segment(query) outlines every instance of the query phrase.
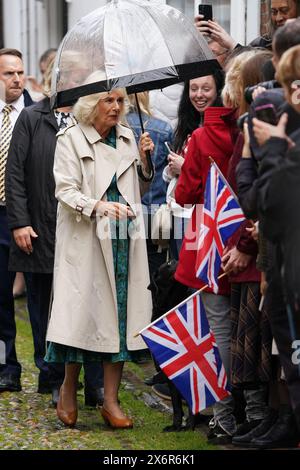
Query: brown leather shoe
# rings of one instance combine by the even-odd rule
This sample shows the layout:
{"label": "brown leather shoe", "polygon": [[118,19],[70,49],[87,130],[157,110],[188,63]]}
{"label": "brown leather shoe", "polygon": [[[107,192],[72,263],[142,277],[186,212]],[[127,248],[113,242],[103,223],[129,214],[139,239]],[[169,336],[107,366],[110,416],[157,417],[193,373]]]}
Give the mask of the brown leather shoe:
{"label": "brown leather shoe", "polygon": [[76,407],[75,409],[71,411],[67,411],[63,408],[62,399],[62,389],[63,387],[60,388],[59,399],[57,405],[56,411],[58,417],[66,426],[73,427],[75,426],[77,419],[78,412],[77,408],[77,404],[76,402]]}
{"label": "brown leather shoe", "polygon": [[106,424],[115,429],[129,429],[133,427],[133,421],[129,418],[128,417],[122,418],[118,418],[114,416],[110,413],[103,407],[101,409],[101,414]]}

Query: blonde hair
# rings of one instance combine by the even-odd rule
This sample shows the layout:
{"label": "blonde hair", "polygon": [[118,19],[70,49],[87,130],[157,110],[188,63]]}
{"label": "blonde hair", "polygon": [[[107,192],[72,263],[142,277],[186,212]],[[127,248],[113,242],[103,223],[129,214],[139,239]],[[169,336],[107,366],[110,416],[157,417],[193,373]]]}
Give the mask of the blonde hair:
{"label": "blonde hair", "polygon": [[239,112],[243,114],[249,111],[249,104],[246,100],[244,92],[246,88],[254,86],[264,81],[263,69],[266,63],[271,60],[272,56],[272,51],[256,49],[254,56],[249,58],[243,63],[241,71],[240,83],[241,89],[241,100]]}
{"label": "blonde hair", "polygon": [[[149,116],[151,116],[150,105],[149,94],[148,90],[143,92],[137,93],[137,96],[139,103],[141,111]],[[137,108],[135,95],[129,95],[128,97],[129,107],[128,112],[137,112]]]}
{"label": "blonde hair", "polygon": [[240,54],[235,57],[228,63],[227,67],[227,71],[225,79],[225,85],[222,91],[221,97],[223,102],[225,106],[235,108],[239,108],[241,101],[241,73],[243,65],[247,60],[255,55],[255,50],[251,51],[247,51]]}
{"label": "blonde hair", "polygon": [[300,79],[300,44],[287,50],[282,56],[280,60],[278,65],[276,77],[283,86],[291,91],[293,82]]}
{"label": "blonde hair", "polygon": [[[92,125],[95,121],[97,117],[98,113],[98,108],[97,106],[100,99],[105,99],[109,94],[108,90],[104,92],[96,93],[79,98],[73,109],[73,114],[79,123],[88,125]],[[104,72],[100,71],[96,71],[91,74],[86,81],[85,84],[93,83],[106,80],[106,76]],[[121,92],[126,100],[127,95],[125,89],[114,89]],[[124,114],[125,110],[124,111],[122,114]]]}
{"label": "blonde hair", "polygon": [[51,88],[52,78],[53,68],[55,60],[55,57],[52,57],[49,62],[47,66],[46,70],[44,74],[43,83],[43,93],[46,97],[50,97],[51,95]]}

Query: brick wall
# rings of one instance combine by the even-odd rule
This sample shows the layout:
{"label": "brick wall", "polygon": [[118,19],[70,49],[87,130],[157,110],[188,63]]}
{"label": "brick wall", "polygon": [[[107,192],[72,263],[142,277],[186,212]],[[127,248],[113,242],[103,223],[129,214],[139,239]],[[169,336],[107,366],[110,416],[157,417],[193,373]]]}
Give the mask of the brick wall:
{"label": "brick wall", "polygon": [[267,32],[269,19],[270,6],[271,0],[261,0],[261,34],[265,34]]}

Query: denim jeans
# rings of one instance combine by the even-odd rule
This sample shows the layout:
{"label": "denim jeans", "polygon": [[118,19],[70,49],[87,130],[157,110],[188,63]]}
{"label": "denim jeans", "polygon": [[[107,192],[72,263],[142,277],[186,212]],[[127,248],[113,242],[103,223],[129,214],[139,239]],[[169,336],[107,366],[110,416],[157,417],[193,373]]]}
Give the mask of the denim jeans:
{"label": "denim jeans", "polygon": [[[230,377],[230,355],[231,333],[230,304],[230,297],[204,292],[201,295],[208,321],[213,332],[219,349],[220,355],[228,377]],[[233,414],[234,408],[234,401],[232,395],[213,405],[213,410],[215,421],[223,427],[226,432],[233,435],[236,431],[236,421]]]}
{"label": "denim jeans", "polygon": [[246,417],[248,421],[258,420],[262,420],[267,416],[268,412],[268,408],[266,403],[267,393],[267,385],[262,384],[255,389],[251,390],[244,390],[244,394],[246,405],[245,411],[246,413]]}

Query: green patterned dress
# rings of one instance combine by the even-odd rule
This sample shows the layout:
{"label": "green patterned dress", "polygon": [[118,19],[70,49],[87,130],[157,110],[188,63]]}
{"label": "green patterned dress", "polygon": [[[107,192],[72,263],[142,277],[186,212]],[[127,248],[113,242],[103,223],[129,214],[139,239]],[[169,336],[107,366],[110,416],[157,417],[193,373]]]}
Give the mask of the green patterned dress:
{"label": "green patterned dress", "polygon": [[[52,342],[49,343],[45,359],[47,362],[66,363],[79,363],[98,362],[105,361],[109,362],[130,361],[137,361],[142,358],[146,351],[128,351],[126,344],[127,306],[128,278],[129,244],[129,237],[119,237],[119,234],[127,233],[127,220],[119,221],[110,220],[111,232],[116,235],[112,237],[112,242],[114,266],[117,295],[119,329],[120,343],[120,353],[103,353],[90,351],[60,344]],[[107,201],[116,202],[120,202],[121,195],[118,189],[116,176],[115,174],[107,191]],[[111,147],[116,148],[116,131],[114,127],[104,142]]]}

